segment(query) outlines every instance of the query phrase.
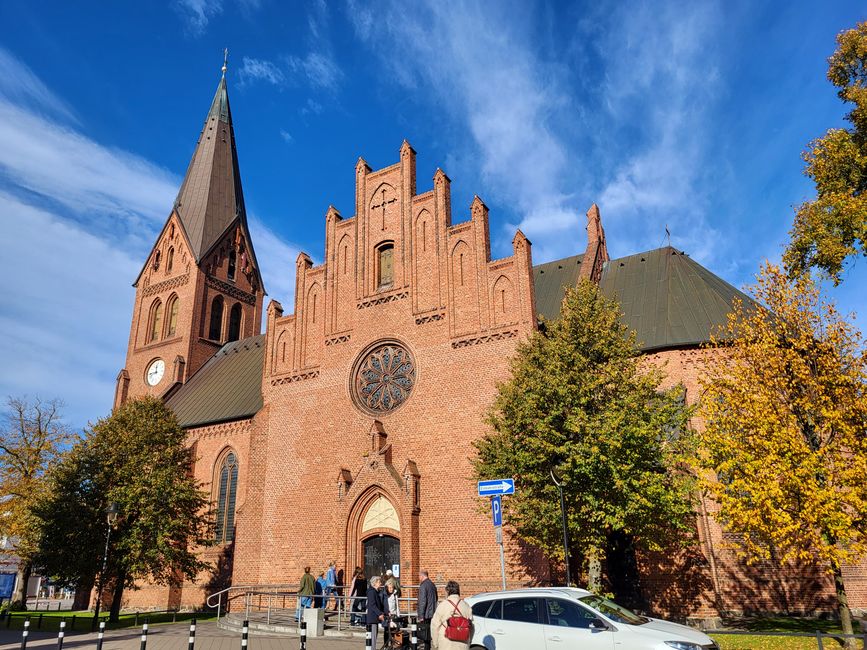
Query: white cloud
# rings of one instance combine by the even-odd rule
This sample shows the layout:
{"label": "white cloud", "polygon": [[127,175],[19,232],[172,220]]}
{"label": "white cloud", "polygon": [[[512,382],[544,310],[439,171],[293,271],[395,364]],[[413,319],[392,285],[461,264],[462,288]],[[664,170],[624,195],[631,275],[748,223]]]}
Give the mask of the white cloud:
{"label": "white cloud", "polygon": [[338,87],[343,75],[342,71],[333,59],[330,53],[323,51],[311,51],[303,57],[292,56],[287,59],[288,66],[293,73],[302,75],[312,87],[335,91]]}
{"label": "white cloud", "polygon": [[297,246],[282,240],[258,218],[254,215],[250,215],[249,220],[250,235],[253,242],[263,277],[263,281],[270,297],[281,302],[287,314],[292,313],[294,309],[295,261],[301,249]]}
{"label": "white cloud", "polygon": [[73,122],[77,122],[77,118],[69,106],[48,89],[42,81],[33,73],[31,69],[16,58],[7,50],[0,47],[0,96],[16,104]]}
{"label": "white cloud", "polygon": [[189,31],[194,35],[201,35],[205,30],[210,20],[215,16],[222,12],[222,0],[176,0],[174,5],[176,9],[186,21]]}
{"label": "white cloud", "polygon": [[281,129],[280,128],[279,133],[281,137],[287,144],[291,144],[292,143],[294,139],[292,135],[287,131],[285,129]]}
{"label": "white cloud", "polygon": [[[602,91],[608,113],[602,118],[615,128],[640,124],[639,135],[624,140],[626,144],[616,152],[618,159],[603,178],[599,202],[625,252],[661,243],[665,224],[669,225],[674,245],[684,248],[700,261],[709,262],[722,251],[720,233],[710,226],[705,216],[710,202],[706,180],[713,159],[709,150],[710,113],[720,89],[715,35],[720,23],[718,7],[713,2],[681,6],[635,3],[609,15],[596,46],[606,62],[605,82]],[[718,191],[724,179],[716,176],[713,187]]]}
{"label": "white cloud", "polygon": [[[7,82],[0,86],[0,223],[6,244],[4,260],[10,272],[0,277],[0,326],[5,335],[0,340],[0,352],[11,371],[0,376],[0,394],[58,397],[66,401],[68,418],[78,426],[107,412],[112,402],[115,378],[125,359],[134,291],[131,287],[158,232],[169,213],[181,178],[137,155],[100,144],[83,134],[40,115],[62,105],[23,64],[12,57],[7,60],[7,79],[21,79],[26,86],[18,90]],[[297,248],[284,243],[256,219],[251,219],[251,231],[267,289],[291,303]],[[11,102],[15,98],[28,102],[42,102],[32,111]]]}
{"label": "white cloud", "polygon": [[247,57],[243,57],[242,66],[239,71],[239,78],[242,85],[256,81],[265,81],[274,85],[282,85],[285,79],[283,71],[273,63],[269,61]]}
{"label": "white cloud", "polygon": [[128,337],[134,291],[130,286],[140,268],[140,262],[131,255],[56,215],[25,203],[13,196],[0,191],[0,217],[5,241],[15,244],[4,247],[4,261],[10,272],[0,275],[0,287],[4,298],[0,307],[0,353],[10,371],[0,374],[0,395],[28,395],[63,399],[68,420],[78,426],[107,413],[112,404],[115,376],[123,365]]}
{"label": "white cloud", "polygon": [[585,224],[581,212],[570,205],[572,199],[563,189],[566,184],[568,160],[566,144],[554,125],[569,106],[570,99],[558,76],[556,68],[538,57],[532,35],[526,28],[529,17],[520,6],[425,3],[423,8],[394,1],[376,11],[352,1],[348,13],[357,34],[379,55],[401,84],[414,89],[421,83],[433,90],[441,107],[457,122],[469,125],[474,151],[460,154],[478,165],[487,191],[496,195],[498,202],[512,204],[523,217],[520,226],[532,241],[538,258],[574,253]]}

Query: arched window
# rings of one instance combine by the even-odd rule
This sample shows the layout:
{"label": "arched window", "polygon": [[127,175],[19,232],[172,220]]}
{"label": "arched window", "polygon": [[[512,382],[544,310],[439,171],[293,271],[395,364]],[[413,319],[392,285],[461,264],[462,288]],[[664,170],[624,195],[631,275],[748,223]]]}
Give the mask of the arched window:
{"label": "arched window", "polygon": [[230,250],[228,258],[228,280],[235,280],[236,270],[236,253],[234,250]]}
{"label": "arched window", "polygon": [[231,543],[234,538],[234,523],[238,470],[237,456],[233,451],[229,451],[222,459],[219,468],[217,477],[215,533],[215,542],[220,543]]}
{"label": "arched window", "polygon": [[230,310],[227,342],[237,341],[240,337],[241,321],[242,311],[240,303],[235,303]]}
{"label": "arched window", "polygon": [[209,340],[222,341],[223,300],[222,296],[217,296],[212,300],[209,331]]}
{"label": "arched window", "polygon": [[159,340],[162,331],[163,321],[163,306],[160,300],[156,300],[153,304],[151,308],[148,337],[148,342],[156,341]]}
{"label": "arched window", "polygon": [[173,267],[174,249],[173,247],[170,247],[167,254],[166,263],[166,273],[170,273]]}
{"label": "arched window", "polygon": [[166,336],[169,337],[176,335],[179,304],[177,295],[174,295],[169,298],[166,311],[167,315]]}
{"label": "arched window", "polygon": [[389,288],[393,283],[393,262],[394,244],[389,242],[382,245],[378,248],[376,273],[377,283],[377,289]]}
{"label": "arched window", "polygon": [[153,268],[154,270],[158,270],[160,265],[160,252],[158,249],[155,253],[153,263]]}

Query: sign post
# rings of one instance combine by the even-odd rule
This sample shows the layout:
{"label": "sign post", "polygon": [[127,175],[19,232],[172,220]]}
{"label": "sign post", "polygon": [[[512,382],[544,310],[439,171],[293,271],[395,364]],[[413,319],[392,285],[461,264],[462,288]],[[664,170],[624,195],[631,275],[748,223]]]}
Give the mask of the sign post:
{"label": "sign post", "polygon": [[478,481],[478,493],[480,497],[488,496],[491,500],[492,521],[495,531],[495,538],[499,548],[501,569],[502,589],[506,590],[506,579],[504,549],[502,530],[502,495],[509,495],[515,493],[514,479],[496,479],[498,480]]}

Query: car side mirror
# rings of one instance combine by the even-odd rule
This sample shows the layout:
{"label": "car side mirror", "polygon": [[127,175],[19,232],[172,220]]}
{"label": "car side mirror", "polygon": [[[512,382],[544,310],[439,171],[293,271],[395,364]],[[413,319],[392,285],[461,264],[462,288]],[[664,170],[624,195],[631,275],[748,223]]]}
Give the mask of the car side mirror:
{"label": "car side mirror", "polygon": [[589,624],[589,629],[600,631],[608,629],[608,625],[602,620],[598,618],[594,618],[596,619],[591,620]]}

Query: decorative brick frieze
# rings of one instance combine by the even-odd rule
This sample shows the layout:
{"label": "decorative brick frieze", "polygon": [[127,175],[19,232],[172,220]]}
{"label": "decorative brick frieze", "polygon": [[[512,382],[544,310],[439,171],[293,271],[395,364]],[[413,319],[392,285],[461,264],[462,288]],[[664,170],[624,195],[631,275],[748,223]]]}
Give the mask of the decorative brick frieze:
{"label": "decorative brick frieze", "polygon": [[207,286],[248,304],[251,305],[256,305],[256,296],[252,294],[242,290],[231,284],[213,277],[207,277]]}
{"label": "decorative brick frieze", "polygon": [[348,342],[351,338],[351,334],[342,334],[344,335],[339,335],[328,338],[324,341],[326,346],[330,346]]}
{"label": "decorative brick frieze", "polygon": [[156,283],[148,286],[142,290],[142,296],[146,297],[183,286],[189,281],[189,274],[185,272],[185,274]]}
{"label": "decorative brick frieze", "polygon": [[410,295],[408,291],[399,292],[377,298],[362,301],[357,304],[357,309],[363,309],[369,307],[380,305],[391,302],[407,298]]}
{"label": "decorative brick frieze", "polygon": [[467,338],[457,341],[452,341],[451,347],[455,349],[496,341],[500,341],[517,337],[518,333],[517,329],[504,331],[480,336]]}
{"label": "decorative brick frieze", "polygon": [[415,324],[420,325],[432,322],[439,321],[445,318],[444,311],[424,316],[420,316],[415,319]]}
{"label": "decorative brick frieze", "polygon": [[271,385],[275,386],[288,384],[315,378],[319,376],[319,370],[312,370],[294,374],[286,377],[278,378],[271,380]]}

